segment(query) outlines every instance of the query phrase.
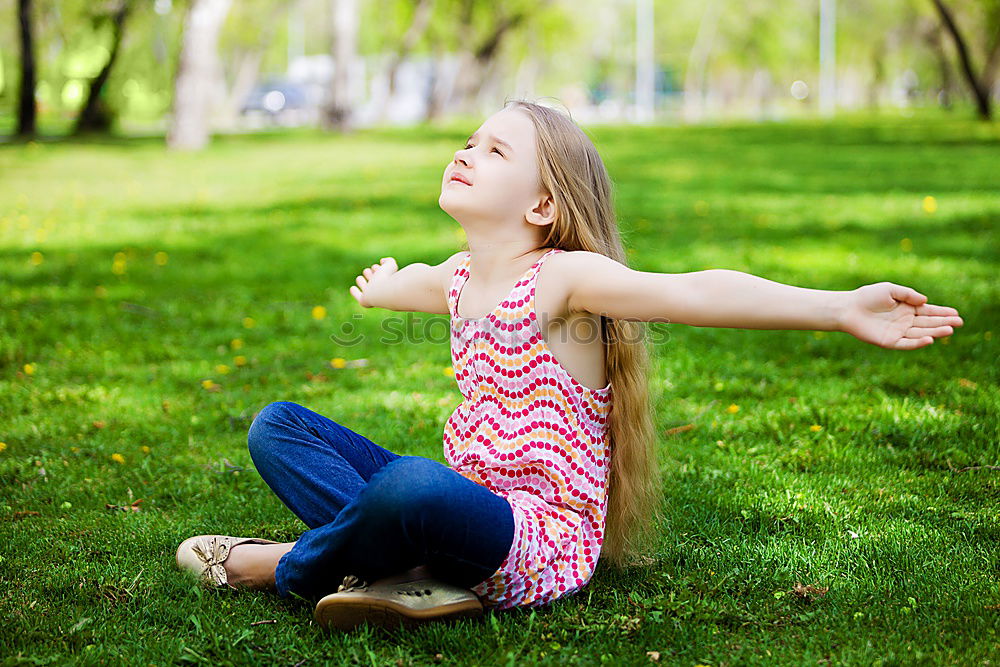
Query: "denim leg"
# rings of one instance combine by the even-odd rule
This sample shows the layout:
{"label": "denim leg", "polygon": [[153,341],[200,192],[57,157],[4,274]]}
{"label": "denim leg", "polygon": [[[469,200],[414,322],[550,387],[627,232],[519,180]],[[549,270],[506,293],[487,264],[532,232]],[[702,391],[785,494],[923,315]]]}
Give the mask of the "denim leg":
{"label": "denim leg", "polygon": [[383,466],[330,523],[305,532],[290,551],[281,558],[275,572],[278,594],[284,598],[293,593],[306,598],[317,598],[335,591],[345,575],[352,574],[368,581],[399,573],[423,564],[437,578],[469,589],[495,573],[510,551],[514,533],[513,513],[506,499],[473,482],[446,465],[425,457],[401,456]]}
{"label": "denim leg", "polygon": [[285,505],[311,529],[331,522],[346,505],[356,498],[372,476],[386,464],[399,456],[328,418],[292,402],[275,402],[264,407],[253,421],[248,434],[248,447],[255,466],[263,479]]}

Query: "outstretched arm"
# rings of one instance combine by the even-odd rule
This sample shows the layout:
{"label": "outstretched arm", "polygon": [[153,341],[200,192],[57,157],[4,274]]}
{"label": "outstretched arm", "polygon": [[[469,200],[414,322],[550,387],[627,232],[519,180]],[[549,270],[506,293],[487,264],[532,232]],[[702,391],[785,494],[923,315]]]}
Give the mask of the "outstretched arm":
{"label": "outstretched arm", "polygon": [[790,286],[738,271],[719,269],[675,274],[635,271],[599,253],[574,252],[572,260],[566,265],[569,272],[569,310],[585,311],[617,319],[682,323],[697,326],[761,329],[792,329],[844,331],[864,341],[886,348],[903,350],[914,349],[931,344],[936,338],[953,334],[953,328],[964,324],[954,308],[926,304],[927,298],[910,288],[886,282],[863,286],[851,291],[830,291]]}

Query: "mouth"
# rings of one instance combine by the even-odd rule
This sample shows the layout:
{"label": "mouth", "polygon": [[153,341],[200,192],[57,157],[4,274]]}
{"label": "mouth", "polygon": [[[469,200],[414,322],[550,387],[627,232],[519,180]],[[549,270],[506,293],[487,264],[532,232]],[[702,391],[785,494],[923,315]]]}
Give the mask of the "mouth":
{"label": "mouth", "polygon": [[465,178],[458,174],[454,174],[450,179],[449,182],[457,182],[462,183],[466,185],[471,186],[471,184]]}

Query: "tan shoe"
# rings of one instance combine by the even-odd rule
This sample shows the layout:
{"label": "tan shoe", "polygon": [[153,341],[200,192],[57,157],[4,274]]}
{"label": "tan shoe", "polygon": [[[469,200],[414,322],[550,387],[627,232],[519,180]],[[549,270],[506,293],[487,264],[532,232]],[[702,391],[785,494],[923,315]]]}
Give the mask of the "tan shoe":
{"label": "tan shoe", "polygon": [[353,576],[347,576],[338,588],[338,592],[328,595],[318,601],[314,614],[315,621],[323,628],[350,631],[365,623],[391,630],[401,627],[409,628],[429,622],[478,617],[483,614],[483,607],[478,597],[473,591],[448,584],[439,580],[426,578],[403,582],[367,584]]}
{"label": "tan shoe", "polygon": [[228,583],[228,574],[224,566],[232,548],[242,544],[279,544],[277,542],[259,538],[251,538],[216,535],[199,535],[187,539],[179,545],[176,554],[176,561],[179,568],[197,576],[200,581],[214,587],[223,587],[236,588]]}

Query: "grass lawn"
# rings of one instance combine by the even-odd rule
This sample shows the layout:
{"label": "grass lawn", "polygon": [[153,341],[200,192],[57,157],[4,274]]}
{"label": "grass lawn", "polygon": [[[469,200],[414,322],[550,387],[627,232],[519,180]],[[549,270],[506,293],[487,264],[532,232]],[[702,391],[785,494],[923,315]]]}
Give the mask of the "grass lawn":
{"label": "grass lawn", "polygon": [[[361,309],[347,291],[361,269],[390,254],[403,264],[440,261],[461,247],[460,227],[436,206],[442,171],[478,120],[447,130],[372,130],[341,138],[312,132],[218,139],[202,154],[168,154],[155,139],[0,146],[0,560],[0,664],[480,664],[649,664],[705,665],[782,664],[995,664],[1000,651],[1000,437],[998,431],[1000,128],[972,122],[916,118],[750,126],[590,129],[615,181],[617,205],[633,268],[666,273],[726,267],[805,287],[846,290],[883,279],[906,284],[961,312],[967,324],[952,337],[911,353],[882,350],[838,333],[727,330],[654,324],[655,361],[651,378],[664,482],[665,521],[651,563],[619,572],[602,564],[586,589],[547,607],[498,613],[484,622],[428,627],[391,639],[374,632],[325,636],[312,621],[312,606],[264,594],[200,589],[174,569],[174,549],[190,534],[215,533],[293,541],[305,528],[269,490],[252,466],[245,437],[255,411],[275,400],[297,401],[402,454],[442,458],[442,424],[461,398],[450,371],[446,316]],[[339,345],[330,337],[349,324],[362,339],[358,345]],[[411,327],[405,342],[387,342],[386,332]]]}

